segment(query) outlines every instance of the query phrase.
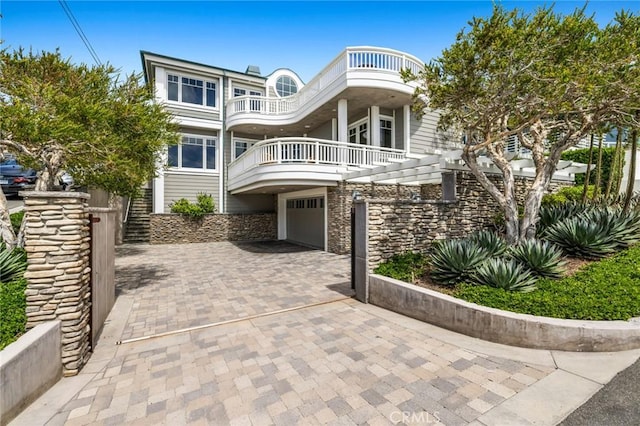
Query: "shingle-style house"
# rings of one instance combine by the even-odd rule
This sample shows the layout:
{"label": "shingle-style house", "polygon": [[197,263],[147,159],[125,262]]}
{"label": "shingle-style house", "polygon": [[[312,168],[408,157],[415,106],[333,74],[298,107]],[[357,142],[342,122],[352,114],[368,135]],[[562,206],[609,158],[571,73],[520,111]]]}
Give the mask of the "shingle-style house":
{"label": "shingle-style house", "polygon": [[182,135],[182,143],[169,148],[166,157],[167,167],[161,167],[152,187],[153,213],[169,213],[169,203],[183,197],[194,200],[199,192],[212,193],[218,213],[229,214],[275,213],[277,217],[277,237],[334,252],[346,252],[348,245],[348,208],[353,190],[359,185],[376,183],[409,198],[412,193],[399,185],[439,184],[444,165],[455,161],[460,138],[437,131],[437,113],[429,111],[419,120],[411,112],[413,84],[403,82],[399,70],[406,68],[417,71],[424,66],[421,60],[409,54],[389,49],[373,47],[349,47],[342,52],[311,80],[305,84],[293,70],[280,68],[263,77],[257,67],[251,66],[242,72],[141,51],[145,79],[155,87],[157,100],[174,114]]}

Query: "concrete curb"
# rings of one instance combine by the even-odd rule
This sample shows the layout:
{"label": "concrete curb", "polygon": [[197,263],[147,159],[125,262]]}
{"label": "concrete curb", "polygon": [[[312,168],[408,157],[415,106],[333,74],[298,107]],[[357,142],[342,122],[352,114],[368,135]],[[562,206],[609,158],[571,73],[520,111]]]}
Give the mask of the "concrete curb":
{"label": "concrete curb", "polygon": [[640,348],[640,323],[620,321],[591,321],[558,319],[515,313],[473,304],[447,295],[390,278],[372,274],[369,278],[369,302],[380,307],[463,334],[498,343],[529,348],[553,350],[587,352],[601,352],[620,351]]}

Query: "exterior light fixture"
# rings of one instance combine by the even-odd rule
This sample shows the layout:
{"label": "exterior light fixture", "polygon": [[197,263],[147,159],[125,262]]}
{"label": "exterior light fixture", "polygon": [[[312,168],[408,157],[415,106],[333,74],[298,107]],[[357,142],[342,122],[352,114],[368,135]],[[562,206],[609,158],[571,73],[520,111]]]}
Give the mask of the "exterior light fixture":
{"label": "exterior light fixture", "polygon": [[411,201],[421,201],[421,197],[419,193],[412,191],[410,191],[410,197]]}
{"label": "exterior light fixture", "polygon": [[361,193],[359,191],[355,190],[352,193],[352,199],[353,201],[357,201],[362,199]]}

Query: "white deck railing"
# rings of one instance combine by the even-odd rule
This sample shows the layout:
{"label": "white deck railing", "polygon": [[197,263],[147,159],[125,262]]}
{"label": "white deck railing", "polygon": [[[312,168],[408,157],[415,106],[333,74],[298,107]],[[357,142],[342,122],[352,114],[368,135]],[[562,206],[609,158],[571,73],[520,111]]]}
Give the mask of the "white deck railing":
{"label": "white deck railing", "polygon": [[276,98],[250,95],[235,97],[228,100],[226,105],[228,117],[232,117],[237,114],[252,113],[263,115],[276,115],[293,113],[311,101],[339,77],[348,72],[380,72],[392,74],[398,76],[401,69],[410,69],[415,75],[423,68],[424,63],[414,56],[390,49],[371,47],[352,47],[345,50],[297,93],[286,98]]}
{"label": "white deck railing", "polygon": [[401,150],[310,138],[287,137],[261,141],[255,144],[238,158],[228,165],[228,175],[230,180],[237,177],[254,168],[264,165],[285,164],[330,165],[362,167],[381,165],[402,161],[406,159],[405,151]]}

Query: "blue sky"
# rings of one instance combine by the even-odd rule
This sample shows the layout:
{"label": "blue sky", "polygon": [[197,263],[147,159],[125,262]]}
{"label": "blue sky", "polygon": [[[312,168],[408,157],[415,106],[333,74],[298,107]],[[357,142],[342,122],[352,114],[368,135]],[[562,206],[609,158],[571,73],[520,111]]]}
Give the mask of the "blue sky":
{"label": "blue sky", "polygon": [[[144,50],[241,71],[250,64],[259,66],[264,76],[281,67],[288,67],[297,72],[304,81],[308,81],[346,47],[362,45],[389,47],[410,53],[425,61],[432,59],[455,40],[455,35],[474,16],[489,16],[492,8],[492,1],[432,1],[390,2],[384,1],[322,2],[172,1],[67,1],[69,6],[101,60],[113,64],[126,73],[141,71],[139,50]],[[0,0],[0,35],[4,47],[14,49],[20,47],[51,51],[60,48],[62,55],[76,62],[94,63],[58,1]],[[591,1],[587,8],[603,24],[610,22],[616,11],[623,8],[640,12],[640,1]],[[502,5],[509,9],[516,7],[529,10],[552,2],[534,1],[506,2]],[[584,2],[555,1],[555,10],[569,14]]]}

